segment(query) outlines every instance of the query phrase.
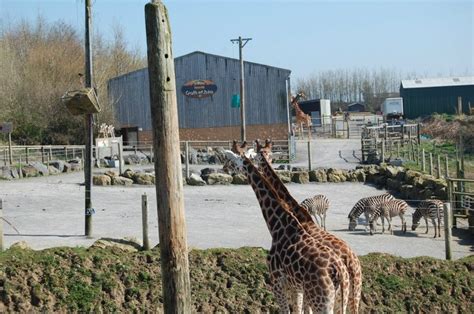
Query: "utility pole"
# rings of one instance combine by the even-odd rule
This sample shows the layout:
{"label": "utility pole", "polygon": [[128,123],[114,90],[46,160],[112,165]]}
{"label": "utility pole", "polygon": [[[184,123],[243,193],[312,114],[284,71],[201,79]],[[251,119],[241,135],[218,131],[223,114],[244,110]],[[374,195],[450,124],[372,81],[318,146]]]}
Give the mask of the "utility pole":
{"label": "utility pole", "polygon": [[252,40],[252,38],[243,38],[239,35],[238,39],[231,39],[231,43],[239,43],[239,49],[240,71],[240,104],[241,126],[241,140],[242,142],[246,140],[246,135],[245,112],[245,95],[244,72],[244,65],[243,60],[242,51],[244,47],[248,41]]}
{"label": "utility pole", "polygon": [[[84,171],[85,177],[85,236],[92,237],[92,216],[93,212],[91,195],[92,185],[92,155],[93,133],[93,114],[86,114],[86,150]],[[92,68],[93,68],[91,48],[91,17],[92,9],[91,0],[86,0],[85,3],[85,88],[93,88],[93,79],[92,81],[93,73]]]}

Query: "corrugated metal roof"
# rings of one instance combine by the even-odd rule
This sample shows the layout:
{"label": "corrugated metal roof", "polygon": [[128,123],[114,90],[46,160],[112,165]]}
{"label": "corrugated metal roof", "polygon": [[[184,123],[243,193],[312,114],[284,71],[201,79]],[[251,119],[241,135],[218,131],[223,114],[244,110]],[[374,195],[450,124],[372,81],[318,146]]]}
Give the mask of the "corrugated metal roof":
{"label": "corrugated metal roof", "polygon": [[464,77],[458,77],[436,78],[427,78],[411,80],[402,80],[401,84],[403,88],[419,88],[438,87],[453,86],[457,86],[474,85],[474,76],[468,76]]}

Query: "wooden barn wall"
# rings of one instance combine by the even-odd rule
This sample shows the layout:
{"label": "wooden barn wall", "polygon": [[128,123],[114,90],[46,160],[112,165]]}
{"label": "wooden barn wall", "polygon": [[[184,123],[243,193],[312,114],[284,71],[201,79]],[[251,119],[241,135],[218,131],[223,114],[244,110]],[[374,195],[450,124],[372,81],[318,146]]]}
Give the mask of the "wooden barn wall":
{"label": "wooden barn wall", "polygon": [[[239,62],[236,60],[198,53],[175,59],[177,97],[180,128],[202,128],[240,125],[240,109],[231,107],[232,94],[239,94]],[[286,104],[286,79],[290,73],[286,70],[250,63],[244,63],[246,86],[246,125],[264,124],[287,123]],[[109,97],[116,100],[117,116],[122,125],[127,124],[139,126],[145,130],[151,128],[148,86],[148,69],[142,69],[111,80],[109,84]],[[181,92],[181,88],[188,80],[211,79],[217,86],[217,90],[214,96],[200,99],[187,97]]]}

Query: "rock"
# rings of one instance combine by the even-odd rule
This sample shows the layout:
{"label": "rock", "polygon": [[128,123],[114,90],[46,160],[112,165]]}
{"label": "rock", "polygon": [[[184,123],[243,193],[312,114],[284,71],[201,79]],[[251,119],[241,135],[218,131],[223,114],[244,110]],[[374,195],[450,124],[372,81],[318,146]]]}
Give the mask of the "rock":
{"label": "rock", "polygon": [[27,250],[31,250],[31,247],[28,245],[26,241],[20,241],[13,243],[10,247],[10,249],[18,249]]}
{"label": "rock", "polygon": [[391,190],[400,191],[402,184],[401,182],[397,180],[392,178],[388,178],[386,181],[386,183],[387,189]]}
{"label": "rock", "polygon": [[33,162],[29,164],[36,169],[40,175],[45,176],[49,175],[48,167],[45,165],[39,162]]}
{"label": "rock", "polygon": [[211,155],[208,160],[209,164],[220,164],[220,162],[217,156],[213,155]]}
{"label": "rock", "polygon": [[347,175],[346,180],[350,182],[358,182],[357,175],[355,171],[350,170]]}
{"label": "rock", "polygon": [[366,175],[363,169],[357,169],[353,172],[356,177],[357,181],[360,182],[365,182],[366,180]]}
{"label": "rock", "polygon": [[223,173],[211,173],[207,178],[207,183],[210,185],[223,184],[228,185],[226,184],[231,184],[233,180],[233,178],[231,175]]}
{"label": "rock", "polygon": [[140,165],[142,161],[142,160],[139,156],[135,154],[131,154],[124,157],[124,160],[125,164],[132,165]]}
{"label": "rock", "polygon": [[291,182],[291,171],[285,170],[277,170],[276,173],[280,179],[283,183],[287,183]]}
{"label": "rock", "polygon": [[151,174],[145,173],[135,173],[134,178],[133,176],[133,181],[138,184],[143,185],[151,185],[155,184],[155,176]]}
{"label": "rock", "polygon": [[[434,194],[436,197],[437,198],[441,200],[447,200],[448,198],[447,191],[447,187],[440,186],[436,186],[436,188],[434,190]],[[472,216],[474,216],[473,214]]]}
{"label": "rock", "polygon": [[93,183],[94,185],[103,186],[111,185],[111,177],[110,177],[106,175],[95,175],[97,176],[93,176]]}
{"label": "rock", "polygon": [[27,166],[22,167],[22,171],[23,177],[35,177],[39,175],[38,170],[34,167],[30,165],[25,165]]}
{"label": "rock", "polygon": [[111,181],[112,185],[120,185],[129,186],[133,185],[134,180],[120,176],[113,176],[112,178],[111,176]]}
{"label": "rock", "polygon": [[400,191],[402,199],[416,199],[416,195],[419,193],[413,185],[404,184],[400,187]]}
{"label": "rock", "polygon": [[309,183],[309,176],[308,172],[304,171],[298,171],[296,172],[292,172],[291,181],[296,183],[305,184]]}
{"label": "rock", "polygon": [[110,247],[112,247],[120,250],[126,252],[136,252],[140,250],[141,250],[141,245],[132,240],[132,241],[128,240],[116,239],[105,238],[101,238],[93,243],[90,248],[95,248],[104,249]]}
{"label": "rock", "polygon": [[420,177],[421,175],[421,173],[413,170],[407,170],[405,176],[405,182],[408,184],[413,185],[416,177]]}
{"label": "rock", "polygon": [[48,171],[50,175],[53,175],[61,173],[59,169],[53,166],[49,165],[48,167]]}
{"label": "rock", "polygon": [[190,177],[187,179],[187,183],[188,185],[197,186],[202,186],[206,185],[206,183],[199,175],[195,173],[191,173]]}
{"label": "rock", "polygon": [[108,171],[105,171],[104,175],[106,175],[112,178],[118,176],[118,173],[114,171],[110,170],[106,170]]}
{"label": "rock", "polygon": [[232,184],[243,185],[244,185],[248,184],[248,180],[246,175],[238,173],[240,174],[234,174]]}
{"label": "rock", "polygon": [[314,182],[327,182],[327,177],[326,170],[321,168],[310,171],[308,174],[309,174],[309,181]]}
{"label": "rock", "polygon": [[217,170],[214,168],[205,168],[201,170],[201,176],[207,183],[208,176],[213,173],[217,173]]}
{"label": "rock", "polygon": [[386,165],[384,168],[380,167],[383,169],[383,173],[389,178],[395,178],[397,175],[399,171],[398,167],[393,166],[389,165]]}
{"label": "rock", "polygon": [[301,167],[292,167],[291,170],[293,172],[301,172],[306,170],[305,168]]}
{"label": "rock", "polygon": [[135,175],[135,172],[134,171],[130,169],[126,169],[121,176],[122,176],[126,178],[134,180],[133,179]]}
{"label": "rock", "polygon": [[72,171],[71,166],[71,164],[66,162],[64,162],[63,167],[63,171],[64,173],[68,173]]}
{"label": "rock", "polygon": [[71,171],[79,171],[83,170],[83,168],[82,163],[70,163],[71,167]]}
{"label": "rock", "polygon": [[61,174],[64,170],[65,162],[61,160],[53,160],[55,161],[51,161],[47,164],[50,166],[52,166],[59,170],[59,171]]}
{"label": "rock", "polygon": [[377,175],[379,176],[374,176],[373,181],[373,183],[379,187],[383,187],[386,186],[387,179],[388,178],[382,175]]}
{"label": "rock", "polygon": [[424,188],[426,189],[419,190],[417,194],[418,194],[418,199],[422,200],[427,199],[431,199],[433,195],[433,191],[430,189],[428,188]]}
{"label": "rock", "polygon": [[0,168],[0,179],[8,180],[17,179],[19,178],[19,173],[17,169],[16,168],[12,168],[9,166],[3,166],[1,167]]}
{"label": "rock", "polygon": [[344,182],[346,181],[347,171],[344,171],[339,169],[330,168],[327,172],[328,182],[333,182],[337,183],[340,182]]}
{"label": "rock", "polygon": [[414,185],[416,187],[421,189],[425,187],[425,181],[422,176],[415,176],[417,177],[413,177],[412,181],[412,185]]}

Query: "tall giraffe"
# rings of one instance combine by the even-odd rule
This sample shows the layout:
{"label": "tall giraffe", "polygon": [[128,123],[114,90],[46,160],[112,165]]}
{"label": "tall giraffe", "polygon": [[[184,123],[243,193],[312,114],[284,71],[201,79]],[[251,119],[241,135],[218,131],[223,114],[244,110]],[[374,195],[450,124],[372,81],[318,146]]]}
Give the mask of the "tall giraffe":
{"label": "tall giraffe", "polygon": [[311,126],[312,124],[310,115],[304,113],[300,107],[298,103],[298,101],[302,98],[304,98],[304,94],[301,92],[291,97],[291,103],[293,107],[295,110],[295,114],[297,127],[300,131],[300,135],[303,139],[304,135],[303,134],[303,125],[305,125],[308,129],[308,139],[312,138],[311,137]]}
{"label": "tall giraffe", "polygon": [[[288,205],[279,197],[271,185],[262,175],[247,157],[242,156],[241,167],[246,175],[255,193],[272,238],[272,246],[269,253],[268,260],[272,289],[279,304],[282,312],[286,313],[290,310],[286,292],[290,289],[295,293],[299,292],[303,294],[305,304],[315,312],[330,313],[334,310],[334,304],[337,291],[341,292],[341,308],[344,313],[348,302],[349,284],[349,275],[343,261],[329,248],[318,242],[308,234],[291,212]],[[234,158],[236,164],[238,165],[240,159]]]}
{"label": "tall giraffe", "polygon": [[313,220],[305,208],[301,206],[291,195],[270,164],[267,159],[268,151],[264,152],[257,149],[257,157],[259,170],[272,186],[275,190],[280,198],[284,200],[290,205],[289,207],[292,212],[309,235],[310,234],[316,240],[329,247],[344,261],[350,276],[351,285],[350,287],[349,306],[351,313],[358,313],[362,287],[362,271],[360,261],[355,253],[346,242],[319,227]]}

